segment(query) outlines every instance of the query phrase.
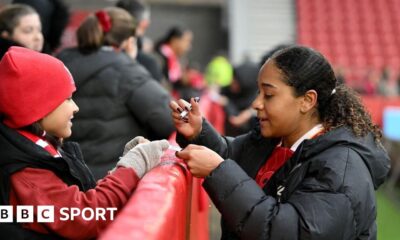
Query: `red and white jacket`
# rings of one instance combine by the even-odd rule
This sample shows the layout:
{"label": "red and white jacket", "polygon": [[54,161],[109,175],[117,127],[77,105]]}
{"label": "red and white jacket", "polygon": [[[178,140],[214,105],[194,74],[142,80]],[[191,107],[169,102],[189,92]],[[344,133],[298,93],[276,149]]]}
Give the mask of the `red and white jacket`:
{"label": "red and white jacket", "polygon": [[[68,239],[89,239],[98,236],[100,231],[104,228],[111,222],[109,212],[105,216],[106,220],[95,220],[87,221],[81,216],[77,216],[74,220],[61,221],[60,208],[78,208],[82,211],[85,208],[91,208],[94,212],[96,208],[117,208],[119,211],[126,203],[138,184],[139,179],[133,169],[120,167],[103,179],[98,181],[96,187],[85,192],[80,191],[77,185],[73,185],[69,186],[60,179],[56,174],[49,170],[34,168],[27,168],[15,173],[11,177],[11,183],[10,202],[14,207],[18,205],[33,205],[35,210],[38,205],[47,205],[54,206],[54,222],[44,223],[40,223],[36,222],[36,215],[33,223],[24,223],[23,226],[28,229],[43,233],[54,233]],[[56,158],[59,153],[52,146],[43,139],[31,134],[24,132],[19,132],[23,135],[37,144],[40,145]]]}

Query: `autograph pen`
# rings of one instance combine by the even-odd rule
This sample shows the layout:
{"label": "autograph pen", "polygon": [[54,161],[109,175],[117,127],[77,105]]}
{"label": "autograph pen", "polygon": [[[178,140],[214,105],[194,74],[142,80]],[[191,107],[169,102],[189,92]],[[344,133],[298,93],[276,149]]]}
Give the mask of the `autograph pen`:
{"label": "autograph pen", "polygon": [[[189,112],[192,108],[192,106],[190,103],[188,107],[189,109],[189,111],[185,110],[180,113],[180,118],[183,119],[187,118],[187,116]],[[198,103],[200,101],[200,97],[196,97],[195,96],[194,101]]]}

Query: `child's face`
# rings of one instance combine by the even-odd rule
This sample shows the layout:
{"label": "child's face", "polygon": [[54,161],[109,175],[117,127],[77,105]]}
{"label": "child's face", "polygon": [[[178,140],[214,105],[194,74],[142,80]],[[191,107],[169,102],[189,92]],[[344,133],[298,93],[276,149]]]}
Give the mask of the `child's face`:
{"label": "child's face", "polygon": [[30,49],[40,52],[43,47],[43,37],[41,29],[41,23],[38,14],[30,14],[21,17],[17,26],[15,27],[11,36],[12,40],[17,42]]}
{"label": "child's face", "polygon": [[71,132],[72,123],[71,121],[73,117],[74,113],[78,112],[79,108],[71,98],[67,99],[53,111],[43,118],[40,122],[41,128],[48,133],[59,138],[67,138],[71,135],[72,131]]}

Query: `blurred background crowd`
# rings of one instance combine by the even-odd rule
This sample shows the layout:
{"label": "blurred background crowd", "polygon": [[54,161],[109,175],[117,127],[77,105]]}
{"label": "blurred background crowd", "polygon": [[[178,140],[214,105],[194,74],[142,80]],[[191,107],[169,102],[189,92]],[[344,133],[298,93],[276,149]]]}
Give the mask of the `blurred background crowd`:
{"label": "blurred background crowd", "polygon": [[[113,125],[103,125],[96,120],[91,121],[92,130],[106,126],[116,131],[125,122],[124,118],[117,120],[100,108],[108,106],[106,99],[96,108],[87,98],[97,99],[96,85],[84,83],[94,75],[106,80],[120,73],[141,81],[136,81],[137,86],[142,86],[142,82],[151,81],[136,98],[149,99],[140,104],[127,100],[127,104],[141,113],[134,118],[138,125],[134,127],[136,135],[147,135],[151,140],[169,136],[173,130],[168,114],[163,116],[164,109],[156,107],[167,103],[169,99],[189,98],[199,96],[213,103],[215,108],[209,116],[221,119],[224,134],[234,136],[247,132],[254,124],[255,114],[250,105],[256,94],[257,88],[256,84],[258,71],[267,58],[275,51],[291,44],[300,44],[310,46],[321,52],[330,62],[334,68],[338,79],[358,92],[375,121],[382,127],[388,151],[392,159],[392,174],[384,189],[378,193],[378,239],[396,239],[398,231],[397,226],[400,221],[400,44],[400,0],[248,0],[146,0],[0,0],[0,57],[11,45],[19,45],[57,56],[66,64],[77,82],[78,90],[76,98],[81,110],[77,117],[79,131],[72,138],[81,142],[85,156],[94,160],[90,147],[99,136],[95,134],[91,136],[84,122],[92,115],[101,114],[108,123],[113,120]],[[112,73],[104,71],[108,63],[100,57],[90,61],[72,50],[77,45],[80,52],[92,53],[94,48],[109,51],[105,46],[111,46],[129,56],[134,66],[122,59],[120,64],[130,66],[127,73],[115,66]],[[115,6],[126,10],[132,17],[124,20],[118,11],[115,16],[108,10],[112,23],[130,21],[136,32],[123,37],[110,31],[107,17],[100,10]],[[90,24],[87,20],[95,13],[104,37],[98,48],[94,45],[89,35]],[[160,113],[155,117],[157,126],[145,124],[139,115],[145,116],[151,109]],[[104,166],[98,163],[91,163],[97,178],[105,174],[108,159],[104,159]],[[210,230],[218,229],[218,223],[212,218]],[[115,109],[115,116],[127,114]],[[111,90],[100,94],[114,94]],[[132,137],[126,136],[121,143]],[[88,24],[86,28],[82,27],[84,22]],[[105,158],[116,159],[114,155]],[[147,107],[147,102],[155,102]],[[121,135],[126,131],[122,127]]]}

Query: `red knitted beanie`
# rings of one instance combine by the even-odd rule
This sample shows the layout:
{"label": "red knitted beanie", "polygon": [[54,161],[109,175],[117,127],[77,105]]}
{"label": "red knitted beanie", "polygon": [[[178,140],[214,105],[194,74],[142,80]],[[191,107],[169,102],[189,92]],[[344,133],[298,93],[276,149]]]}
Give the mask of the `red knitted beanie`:
{"label": "red knitted beanie", "polygon": [[18,47],[11,47],[3,57],[0,63],[0,115],[4,124],[12,128],[20,128],[31,124],[41,119],[54,110],[65,100],[70,97],[75,90],[75,85],[71,74],[61,61],[49,55],[40,53],[26,48]]}

